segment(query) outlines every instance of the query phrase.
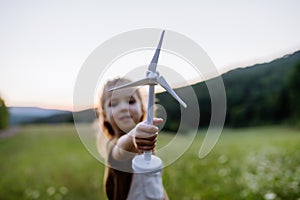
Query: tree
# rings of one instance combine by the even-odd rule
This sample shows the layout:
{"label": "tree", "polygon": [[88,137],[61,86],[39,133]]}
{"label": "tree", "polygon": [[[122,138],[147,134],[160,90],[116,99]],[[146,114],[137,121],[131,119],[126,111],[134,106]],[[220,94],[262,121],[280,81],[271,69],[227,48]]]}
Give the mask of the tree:
{"label": "tree", "polygon": [[8,110],[3,99],[0,96],[0,130],[6,128],[8,126],[9,122],[9,115]]}
{"label": "tree", "polygon": [[300,123],[300,103],[299,105],[300,99],[299,87],[300,85],[300,62],[298,62],[294,67],[290,75],[288,82],[288,86],[290,103],[290,109],[291,107],[293,121],[297,122],[295,123]]}

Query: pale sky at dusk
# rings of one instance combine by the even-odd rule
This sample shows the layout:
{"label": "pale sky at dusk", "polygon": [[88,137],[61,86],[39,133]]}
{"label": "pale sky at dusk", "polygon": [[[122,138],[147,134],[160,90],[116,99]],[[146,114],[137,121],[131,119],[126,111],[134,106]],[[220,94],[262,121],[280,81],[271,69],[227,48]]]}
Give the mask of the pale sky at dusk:
{"label": "pale sky at dusk", "polygon": [[212,60],[220,72],[236,67],[241,67],[268,61],[300,49],[300,29],[299,25],[300,13],[300,0],[254,0],[250,1],[236,0],[219,1],[215,0],[199,1],[160,1],[156,0],[148,1],[133,0],[123,1],[44,0],[9,0],[0,0],[0,95],[6,102],[7,106],[36,106],[50,108],[68,109],[72,108],[73,89],[77,75],[82,65],[91,52],[105,41],[123,32],[145,28],[157,28],[175,31],[188,37],[201,46]]}

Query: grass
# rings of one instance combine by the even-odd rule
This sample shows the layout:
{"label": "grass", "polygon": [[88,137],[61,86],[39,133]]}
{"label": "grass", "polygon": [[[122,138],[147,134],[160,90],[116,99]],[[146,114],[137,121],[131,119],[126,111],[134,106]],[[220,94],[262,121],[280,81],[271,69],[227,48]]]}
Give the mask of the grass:
{"label": "grass", "polygon": [[75,128],[71,126],[28,126],[20,128],[20,133],[11,138],[7,138],[0,140],[0,156],[1,164],[0,169],[1,173],[0,186],[0,199],[86,199],[104,199],[102,188],[102,176],[103,166],[98,163],[87,151],[81,143],[79,138],[76,133]]}
{"label": "grass", "polygon": [[300,134],[298,130],[294,130],[282,127],[268,127],[266,128],[254,128],[233,130],[225,129],[213,151],[205,158],[201,160],[197,159],[200,146],[202,141],[202,137],[198,137],[194,143],[184,155],[172,165],[164,170],[164,176],[166,184],[166,190],[169,192],[171,199],[300,199]]}
{"label": "grass", "polygon": [[[182,200],[189,199],[267,199],[300,199],[300,132],[286,127],[261,127],[259,128],[235,129],[225,129],[213,151],[203,159],[198,158],[199,149],[203,140],[202,130],[187,151],[176,161],[164,169],[163,176],[164,185],[170,198]],[[0,173],[0,199],[53,199],[57,200],[64,199],[74,200],[79,199],[105,199],[102,182],[104,166],[88,153],[77,135],[75,128],[70,125],[62,125],[56,126],[41,125],[19,127],[19,133],[11,137],[0,139]],[[172,139],[173,135],[159,134],[159,146],[162,146]]]}

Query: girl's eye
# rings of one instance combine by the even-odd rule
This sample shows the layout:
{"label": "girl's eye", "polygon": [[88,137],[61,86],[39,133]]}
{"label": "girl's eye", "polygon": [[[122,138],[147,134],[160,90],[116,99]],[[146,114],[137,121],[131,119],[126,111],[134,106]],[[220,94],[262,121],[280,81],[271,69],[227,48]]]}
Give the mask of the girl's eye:
{"label": "girl's eye", "polygon": [[131,97],[129,101],[129,104],[133,104],[137,102],[136,101],[135,98]]}
{"label": "girl's eye", "polygon": [[117,102],[114,101],[110,101],[108,104],[109,107],[113,107],[117,106]]}

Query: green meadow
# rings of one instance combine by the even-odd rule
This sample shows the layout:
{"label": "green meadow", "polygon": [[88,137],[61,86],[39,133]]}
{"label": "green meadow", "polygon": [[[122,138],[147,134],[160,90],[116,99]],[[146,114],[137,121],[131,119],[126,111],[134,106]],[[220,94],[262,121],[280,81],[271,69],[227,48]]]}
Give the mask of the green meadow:
{"label": "green meadow", "polygon": [[[213,151],[203,159],[199,159],[198,152],[204,137],[202,130],[187,151],[174,163],[164,168],[163,179],[165,187],[170,199],[186,200],[237,199],[264,199],[268,200],[275,199],[291,199],[295,200],[300,199],[300,131],[282,126],[272,126],[268,127],[262,127],[239,129],[225,129]],[[90,200],[99,199],[106,199],[103,190],[103,176],[104,166],[89,154],[81,142],[73,125],[60,125],[56,126],[46,125],[33,125],[18,127],[18,133],[10,137],[0,139],[0,199],[6,200],[29,199],[49,199],[59,200],[66,199],[73,200],[86,199]],[[158,141],[160,147],[171,140],[173,136],[166,133],[160,133]]]}

